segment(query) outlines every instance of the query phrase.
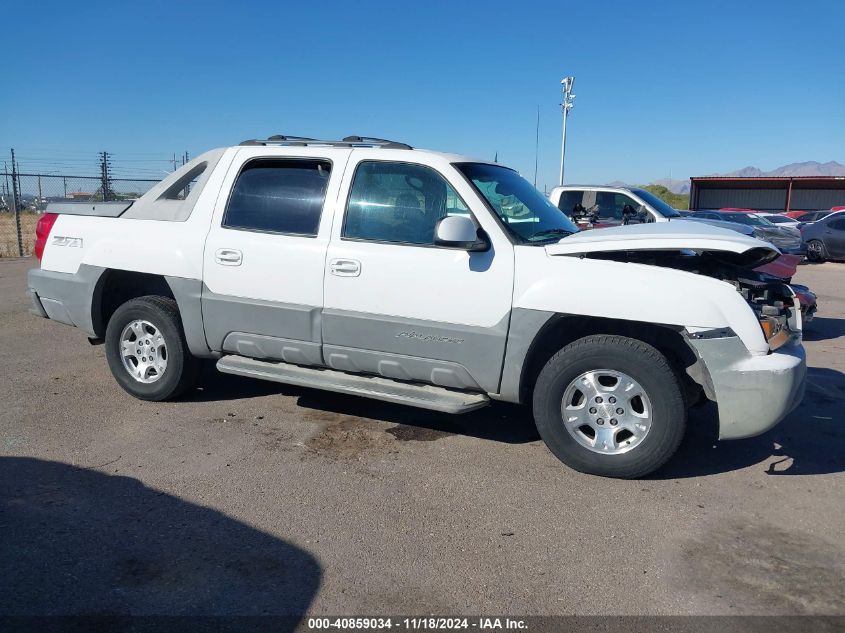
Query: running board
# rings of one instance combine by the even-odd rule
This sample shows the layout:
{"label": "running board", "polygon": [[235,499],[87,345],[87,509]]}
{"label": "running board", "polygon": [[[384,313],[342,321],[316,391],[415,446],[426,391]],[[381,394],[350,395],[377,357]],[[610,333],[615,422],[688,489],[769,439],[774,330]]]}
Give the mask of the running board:
{"label": "running board", "polygon": [[217,369],[221,372],[289,384],[372,398],[380,400],[453,414],[463,413],[489,405],[490,399],[484,394],[457,391],[436,386],[401,382],[381,377],[346,373],[329,369],[307,367],[281,362],[270,362],[234,355],[229,355],[221,358],[217,363]]}

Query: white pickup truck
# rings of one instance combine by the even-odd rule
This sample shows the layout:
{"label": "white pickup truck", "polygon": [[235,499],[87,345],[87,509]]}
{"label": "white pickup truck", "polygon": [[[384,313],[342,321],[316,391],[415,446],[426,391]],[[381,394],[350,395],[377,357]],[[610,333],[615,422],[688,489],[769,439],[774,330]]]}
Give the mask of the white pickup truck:
{"label": "white pickup truck", "polygon": [[176,397],[197,380],[199,359],[214,359],[221,372],[346,393],[452,413],[474,410],[496,400],[530,405],[542,439],[562,462],[581,471],[605,476],[640,477],[657,469],[674,454],[684,434],[688,408],[704,397],[717,402],[721,439],[743,438],[764,432],[784,417],[802,398],[805,370],[799,305],[789,286],[760,279],[751,269],[779,255],[773,246],[741,234],[691,222],[647,224],[580,233],[567,217],[514,171],[500,165],[358,136],[333,142],[278,136],[206,152],[172,174],[134,202],[52,204],[38,225],[36,250],[41,265],[28,273],[28,289],[35,314],[78,327],[105,345],[108,362],[119,385],[139,399],[160,400]]}

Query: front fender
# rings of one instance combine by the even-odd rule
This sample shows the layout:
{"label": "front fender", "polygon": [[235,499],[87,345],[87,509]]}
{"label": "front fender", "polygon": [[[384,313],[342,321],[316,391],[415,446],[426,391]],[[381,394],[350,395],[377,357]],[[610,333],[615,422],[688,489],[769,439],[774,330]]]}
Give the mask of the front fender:
{"label": "front fender", "polygon": [[550,256],[541,248],[526,247],[515,249],[517,260],[513,307],[557,313],[608,318],[682,327],[692,331],[730,328],[737,335],[750,353],[755,355],[768,354],[768,345],[756,317],[744,299],[731,284],[709,277],[675,269],[639,264],[565,256]]}

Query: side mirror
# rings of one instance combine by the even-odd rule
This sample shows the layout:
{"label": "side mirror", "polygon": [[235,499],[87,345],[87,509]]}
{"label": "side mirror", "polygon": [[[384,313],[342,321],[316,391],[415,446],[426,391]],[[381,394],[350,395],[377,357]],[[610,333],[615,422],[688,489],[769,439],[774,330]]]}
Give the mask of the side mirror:
{"label": "side mirror", "polygon": [[456,215],[442,218],[438,221],[435,230],[435,245],[449,248],[460,249],[474,252],[479,251],[485,251],[489,249],[489,242],[481,229],[477,229],[469,217]]}

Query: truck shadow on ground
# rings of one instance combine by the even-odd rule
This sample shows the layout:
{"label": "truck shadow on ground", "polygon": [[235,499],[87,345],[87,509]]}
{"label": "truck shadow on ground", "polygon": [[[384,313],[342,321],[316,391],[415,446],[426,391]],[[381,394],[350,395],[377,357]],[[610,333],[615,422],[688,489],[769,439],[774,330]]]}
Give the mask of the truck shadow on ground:
{"label": "truck shadow on ground", "polygon": [[401,434],[413,440],[414,429],[418,429],[420,434],[428,436],[464,435],[486,440],[515,444],[532,442],[540,439],[533,421],[529,408],[505,403],[496,403],[492,406],[461,415],[453,415],[359,397],[219,373],[210,363],[204,370],[201,388],[183,397],[184,401],[220,401],[280,395],[297,398],[297,405],[303,408],[344,416],[355,417],[401,425],[407,427]]}
{"label": "truck shadow on ground", "polygon": [[651,477],[659,479],[672,479],[717,474],[756,465],[764,467],[767,474],[775,476],[827,474],[845,472],[845,374],[834,369],[810,367],[808,371],[807,388],[803,401],[785,420],[763,435],[742,440],[718,441],[717,409],[711,402],[701,408],[691,410],[686,437],[680,449],[668,464]]}
{"label": "truck shadow on ground", "polygon": [[[292,630],[309,607],[320,585],[321,567],[312,555],[282,540],[234,520],[221,513],[147,487],[135,478],[108,474],[51,461],[30,458],[0,457],[0,525],[3,533],[0,550],[0,624],[6,616],[83,616],[93,619],[78,630],[116,630],[131,623],[98,621],[118,616],[214,616],[204,624],[215,630],[253,630],[259,623],[277,630]],[[186,630],[199,623],[189,619],[145,623],[155,630]],[[41,624],[25,621],[13,623],[15,629],[37,629]]]}
{"label": "truck shadow on ground", "polygon": [[[807,392],[801,405],[782,422],[763,435],[742,440],[718,441],[718,412],[713,403],[691,410],[685,439],[676,455],[651,478],[672,479],[711,475],[765,463],[766,472],[774,476],[825,474],[845,471],[845,374],[836,370],[816,367],[808,369]],[[541,440],[528,407],[499,403],[467,414],[456,416],[358,397],[221,374],[210,365],[204,376],[202,390],[187,396],[187,400],[229,400],[275,395],[296,396],[298,406],[326,413],[400,425],[384,429],[398,439],[427,440],[457,435],[510,444],[523,444]],[[829,326],[816,329],[834,339]]]}
{"label": "truck shadow on ground", "polygon": [[805,325],[803,333],[803,338],[807,341],[819,341],[830,340],[845,336],[845,319],[840,319],[821,317],[815,317],[811,322]]}

